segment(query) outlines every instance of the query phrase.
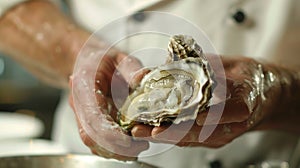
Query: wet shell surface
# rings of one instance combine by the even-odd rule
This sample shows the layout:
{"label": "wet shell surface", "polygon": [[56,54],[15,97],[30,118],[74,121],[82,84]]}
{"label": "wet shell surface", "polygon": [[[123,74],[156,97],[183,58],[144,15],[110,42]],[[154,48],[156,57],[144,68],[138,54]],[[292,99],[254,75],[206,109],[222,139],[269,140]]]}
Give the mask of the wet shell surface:
{"label": "wet shell surface", "polygon": [[213,82],[212,77],[212,72],[210,69],[209,64],[201,48],[192,37],[184,35],[176,35],[171,37],[168,48],[169,56],[166,64],[157,67],[144,76],[139,85],[127,98],[119,111],[118,117],[119,123],[126,131],[131,128],[136,124],[141,123],[155,126],[159,126],[164,122],[171,122],[177,124],[184,121],[196,119],[197,113],[206,109],[211,98]]}

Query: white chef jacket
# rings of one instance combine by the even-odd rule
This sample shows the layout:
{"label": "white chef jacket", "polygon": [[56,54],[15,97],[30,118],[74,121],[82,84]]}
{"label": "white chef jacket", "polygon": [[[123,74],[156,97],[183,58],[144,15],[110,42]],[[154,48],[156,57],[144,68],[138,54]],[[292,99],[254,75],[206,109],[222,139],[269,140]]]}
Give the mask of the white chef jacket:
{"label": "white chef jacket", "polygon": [[[223,55],[236,55],[251,56],[252,58],[266,60],[272,62],[294,66],[300,66],[300,45],[300,1],[296,0],[228,0],[224,1],[212,0],[127,0],[120,1],[118,0],[70,0],[68,3],[72,15],[77,23],[91,31],[95,31],[113,20],[122,16],[145,10],[168,12],[184,18],[201,28],[207,35],[212,42],[218,52]],[[201,147],[197,148],[181,148],[175,147],[163,153],[150,157],[141,158],[140,160],[155,165],[163,167],[209,167],[209,163],[218,160],[225,167],[245,167],[246,164],[257,161],[266,160],[277,160],[288,161],[295,145],[297,141],[297,137],[286,133],[272,132],[250,132],[238,138],[226,146],[219,149],[209,149]],[[82,143],[77,132],[76,122],[70,108],[66,106],[67,102],[64,98],[57,110],[54,137],[58,142],[68,146],[71,152],[87,152],[88,150]],[[247,16],[247,20],[251,24],[238,24],[232,18],[232,14],[238,9],[242,9]],[[128,27],[133,31],[147,23],[151,22],[151,18],[146,17],[128,22]],[[140,47],[145,44],[136,39],[136,41],[131,42],[126,50],[133,50]],[[0,12],[6,9],[1,8],[1,0],[0,7]]]}

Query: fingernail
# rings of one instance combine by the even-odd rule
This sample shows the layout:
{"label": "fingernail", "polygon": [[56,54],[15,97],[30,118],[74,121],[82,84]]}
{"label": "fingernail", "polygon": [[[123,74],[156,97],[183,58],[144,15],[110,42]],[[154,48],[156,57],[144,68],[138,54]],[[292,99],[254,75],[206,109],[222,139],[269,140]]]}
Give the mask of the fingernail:
{"label": "fingernail", "polygon": [[160,127],[154,127],[152,131],[152,136],[156,136],[157,135],[164,131],[166,129],[164,129]]}
{"label": "fingernail", "polygon": [[154,139],[161,140],[167,140],[171,138],[170,136],[171,136],[169,133],[169,131],[165,131],[165,128],[157,127],[153,128],[153,129],[151,134]]}
{"label": "fingernail", "polygon": [[133,136],[138,137],[146,137],[151,136],[151,132],[147,129],[139,126],[136,126],[132,128],[131,132]]}

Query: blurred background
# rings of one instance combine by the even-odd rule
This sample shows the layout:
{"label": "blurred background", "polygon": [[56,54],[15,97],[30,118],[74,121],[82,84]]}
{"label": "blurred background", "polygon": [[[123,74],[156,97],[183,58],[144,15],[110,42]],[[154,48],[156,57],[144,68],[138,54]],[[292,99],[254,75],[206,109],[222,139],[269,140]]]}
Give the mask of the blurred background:
{"label": "blurred background", "polygon": [[2,54],[0,54],[0,112],[19,113],[29,115],[37,118],[43,122],[44,126],[44,132],[39,137],[49,139],[51,134],[51,130],[54,112],[60,98],[61,90],[47,86],[39,81],[25,70],[19,65],[12,60],[6,57]]}
{"label": "blurred background", "polygon": [[16,137],[23,135],[23,138],[36,138],[50,140],[54,112],[59,100],[60,100],[61,90],[47,86],[39,81],[20,66],[12,60],[0,53],[0,124],[0,129],[2,130],[0,134],[0,142],[6,139],[11,139],[14,137],[13,132],[19,133]]}

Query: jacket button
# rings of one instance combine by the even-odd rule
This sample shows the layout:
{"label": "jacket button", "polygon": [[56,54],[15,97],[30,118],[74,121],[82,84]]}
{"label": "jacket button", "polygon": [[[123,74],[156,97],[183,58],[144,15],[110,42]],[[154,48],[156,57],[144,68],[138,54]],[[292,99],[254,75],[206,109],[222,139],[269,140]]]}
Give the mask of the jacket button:
{"label": "jacket button", "polygon": [[147,15],[143,12],[136,12],[138,13],[134,13],[132,16],[133,20],[135,20],[137,22],[143,22],[145,20],[146,16]]}
{"label": "jacket button", "polygon": [[209,164],[210,168],[222,168],[223,167],[221,161],[217,160],[213,160],[215,161],[211,161]]}
{"label": "jacket button", "polygon": [[239,9],[239,10],[236,11],[232,16],[232,17],[236,23],[241,24],[245,22],[246,20],[246,15],[244,11]]}

